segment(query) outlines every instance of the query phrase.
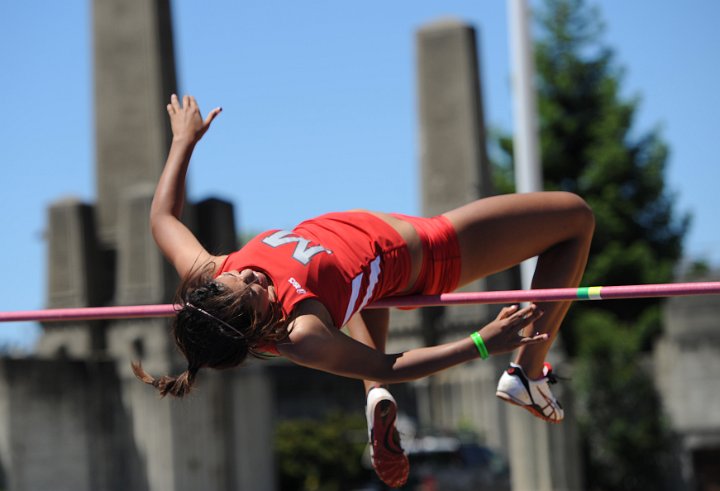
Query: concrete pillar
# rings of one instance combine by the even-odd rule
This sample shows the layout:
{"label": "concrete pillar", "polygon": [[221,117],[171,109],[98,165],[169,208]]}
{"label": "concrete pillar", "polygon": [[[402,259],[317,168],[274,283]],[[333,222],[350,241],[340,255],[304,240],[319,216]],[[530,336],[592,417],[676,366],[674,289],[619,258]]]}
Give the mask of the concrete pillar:
{"label": "concrete pillar", "polygon": [[[156,377],[168,374],[178,374],[185,369],[174,351],[169,334],[169,321],[165,319],[112,320],[108,329],[108,354],[114,359],[121,382],[121,400],[131,422],[130,433],[144,459],[147,470],[148,490],[182,490],[182,480],[178,481],[175,468],[177,449],[174,440],[177,429],[173,418],[176,402],[170,398],[160,399],[156,391],[136,379],[129,366],[130,361],[141,361],[146,371]],[[129,186],[118,193],[117,230],[117,260],[116,303],[123,305],[163,303],[169,301],[176,280],[174,273],[153,241],[149,224],[149,214],[154,188],[149,182]]]}
{"label": "concrete pillar", "polygon": [[49,308],[92,306],[99,305],[103,299],[103,278],[99,267],[100,253],[96,243],[95,227],[92,207],[73,198],[68,198],[57,201],[51,205],[48,211],[48,227],[47,232],[48,252],[48,280],[47,303]]}
{"label": "concrete pillar", "polygon": [[147,183],[127,187],[119,194],[118,209],[118,222],[116,303],[120,305],[130,305],[163,303],[171,301],[178,282],[177,274],[174,269],[165,259],[154,241],[150,231],[149,214],[154,191],[154,185]]}
{"label": "concrete pillar", "polygon": [[232,415],[227,420],[231,425],[230,431],[234,447],[232,454],[233,458],[232,465],[234,483],[238,491],[273,491],[277,489],[277,474],[274,462],[274,424],[276,420],[275,397],[271,380],[265,367],[254,363],[250,363],[241,369],[233,372],[231,383],[227,384],[225,389],[231,396]]}
{"label": "concrete pillar", "polygon": [[[112,294],[112,277],[110,265],[106,261],[107,257],[97,244],[93,207],[71,197],[54,202],[48,210],[47,241],[48,279],[47,294],[48,308],[101,306]],[[103,350],[105,343],[103,326],[102,322],[74,322],[70,323],[44,323],[44,332],[37,346],[37,351],[40,356],[84,357]]]}
{"label": "concrete pillar", "polygon": [[[0,360],[0,408],[0,452],[12,489],[90,489],[177,490],[204,489],[220,491],[274,489],[270,392],[261,373],[251,372],[239,382],[226,374],[203,372],[198,393],[182,401],[159,398],[155,390],[136,380],[129,367],[130,360],[140,360],[152,375],[177,374],[186,368],[170,339],[167,319],[135,319],[91,324],[65,324],[52,331],[48,328],[40,343],[41,351],[87,357],[104,354],[114,361],[104,365],[108,378],[93,378],[97,371],[72,372],[85,362],[57,361],[57,375],[48,370],[43,376],[17,386],[1,382],[7,360]],[[162,256],[150,235],[149,214],[154,188],[165,161],[171,137],[165,106],[176,86],[169,0],[94,0],[93,11],[98,207],[94,208],[75,202],[62,202],[51,209],[49,240],[50,287],[48,294],[50,307],[147,304],[171,302],[178,279],[174,270]],[[196,207],[188,206],[187,222],[211,252],[231,252],[237,245],[231,204],[218,200],[206,200]],[[64,432],[66,445],[60,437],[38,450],[37,458],[16,459],[23,432],[27,432],[26,440]],[[44,362],[29,361],[28,375],[36,374]],[[57,465],[45,465],[44,459],[57,453]],[[117,446],[116,462],[103,456]],[[24,397],[22,390],[34,390],[41,395]],[[52,401],[41,393],[54,393]],[[94,333],[103,333],[100,343]],[[236,443],[238,437],[251,439]],[[106,410],[96,410],[100,402]]]}
{"label": "concrete pillar", "polygon": [[[479,198],[494,194],[491,178],[491,171],[486,152],[484,118],[474,29],[458,20],[443,20],[422,27],[417,36],[423,200],[424,213],[434,215]],[[561,426],[552,428],[538,420],[533,420],[520,409],[485,401],[494,397],[494,386],[506,363],[506,358],[496,357],[480,365],[477,386],[483,390],[483,416],[476,415],[477,430],[489,438],[490,445],[499,445],[507,449],[512,468],[513,490],[576,489],[579,484],[577,441],[572,417]],[[434,334],[435,341],[466,335],[472,330],[480,327],[497,313],[498,307],[479,306],[456,307],[428,313],[423,317],[425,331]],[[519,288],[517,270],[476,282],[463,290],[488,290]],[[444,391],[439,387],[429,392],[436,395],[430,399],[432,417],[441,419],[448,414],[447,401],[435,401]],[[450,383],[438,377],[431,380],[431,384]],[[451,397],[454,405],[462,404],[458,397]],[[561,467],[554,462],[564,462]]]}
{"label": "concrete pillar", "polygon": [[[442,20],[422,26],[416,35],[418,84],[422,197],[423,215],[433,216],[494,193],[489,162],[486,150],[484,116],[475,29],[465,23],[455,20]],[[444,308],[442,323],[455,322],[470,322],[487,318],[491,309],[482,305]],[[496,288],[494,281],[505,281],[493,278],[474,283],[461,290],[474,291]],[[427,322],[437,322],[436,318]]]}
{"label": "concrete pillar", "polygon": [[553,392],[563,405],[565,412],[565,420],[559,424],[547,423],[533,416],[525,410],[505,404],[509,441],[509,455],[512,487],[513,491],[576,491],[583,488],[581,475],[582,463],[580,451],[579,438],[572,393],[567,387],[561,384],[552,387]]}
{"label": "concrete pillar", "polygon": [[418,71],[423,199],[423,213],[430,215],[438,214],[483,196],[493,194],[485,146],[485,133],[476,46],[475,29],[461,21],[443,20],[423,26],[417,34]]}
{"label": "concrete pillar", "polygon": [[[456,20],[442,20],[424,26],[417,32],[418,92],[419,102],[423,213],[427,216],[436,215],[480,198],[494,194],[486,148],[484,119],[475,28]],[[497,307],[476,305],[458,307],[423,309],[422,324],[426,343],[432,344],[467,335],[474,329],[478,329],[498,311]],[[496,429],[503,428],[497,404],[486,404],[485,399],[495,394],[481,381],[498,378],[499,370],[494,360],[476,366],[479,373],[476,383],[484,390],[482,402],[476,402],[477,410],[471,410],[476,428],[482,435],[491,435],[491,444],[497,446],[506,444],[506,437]],[[430,397],[422,399],[430,406],[421,409],[420,414],[429,415],[432,420],[422,423],[451,424],[458,418],[442,418],[449,410],[439,398],[443,388],[437,385],[448,383],[446,376],[430,377],[426,390]],[[512,280],[508,273],[475,282],[461,290],[476,291],[511,287]],[[454,406],[462,406],[462,401],[455,397],[450,404]],[[448,377],[459,377],[459,370],[454,370]]]}
{"label": "concrete pillar", "polygon": [[195,204],[194,208],[195,212],[195,228],[198,238],[205,248],[212,254],[226,254],[238,250],[238,240],[235,226],[234,211],[232,203],[215,198],[209,198]]}
{"label": "concrete pillar", "polygon": [[[108,353],[116,362],[121,382],[121,401],[131,420],[131,435],[145,460],[149,490],[183,490],[184,479],[178,479],[176,466],[178,453],[182,456],[186,446],[174,443],[180,427],[175,420],[176,406],[183,403],[170,398],[160,399],[156,390],[138,381],[130,370],[129,361],[141,361],[145,370],[157,377],[168,374],[176,375],[185,370],[179,357],[175,353],[169,333],[169,321],[165,319],[135,319],[112,321],[108,331]],[[117,193],[117,260],[116,303],[123,305],[163,303],[171,301],[178,276],[161,254],[150,233],[149,215],[154,189],[152,183],[138,183],[127,187]]]}
{"label": "concrete pillar", "polygon": [[131,185],[145,182],[156,183],[164,164],[171,137],[165,107],[171,93],[176,91],[176,80],[170,7],[169,0],[93,0],[93,13],[96,145],[98,212],[99,234],[105,245],[114,243],[117,232],[117,210],[122,190]]}

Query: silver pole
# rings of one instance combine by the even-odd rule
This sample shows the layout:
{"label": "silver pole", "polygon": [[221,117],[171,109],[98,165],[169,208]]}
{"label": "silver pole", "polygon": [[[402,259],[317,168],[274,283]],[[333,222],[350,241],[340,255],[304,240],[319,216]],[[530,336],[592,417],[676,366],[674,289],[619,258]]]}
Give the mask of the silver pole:
{"label": "silver pole", "polygon": [[[522,193],[541,191],[543,187],[537,122],[537,106],[534,85],[535,70],[529,24],[531,14],[526,0],[509,0],[509,23],[511,54],[513,101],[515,181],[517,192]],[[525,290],[530,288],[536,260],[532,259],[521,264],[522,285]]]}

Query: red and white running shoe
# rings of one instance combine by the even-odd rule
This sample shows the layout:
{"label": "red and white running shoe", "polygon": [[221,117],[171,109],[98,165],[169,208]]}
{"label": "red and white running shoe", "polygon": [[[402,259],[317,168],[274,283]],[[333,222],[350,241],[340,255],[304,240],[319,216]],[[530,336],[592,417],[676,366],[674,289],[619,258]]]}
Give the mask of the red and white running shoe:
{"label": "red and white running shoe", "polygon": [[503,373],[498,384],[496,394],[500,399],[524,408],[537,417],[551,423],[558,423],[564,419],[564,412],[561,405],[551,392],[549,385],[557,382],[557,378],[553,375],[551,365],[546,362],[543,371],[544,376],[537,380],[530,380],[519,365],[512,363]]}
{"label": "red and white running shoe", "polygon": [[400,437],[395,425],[397,414],[397,404],[393,397],[388,390],[382,387],[374,387],[369,392],[367,397],[366,416],[368,424],[369,441],[372,464],[379,478],[390,487],[397,488],[402,486],[406,483],[409,473],[409,461],[401,446]]}

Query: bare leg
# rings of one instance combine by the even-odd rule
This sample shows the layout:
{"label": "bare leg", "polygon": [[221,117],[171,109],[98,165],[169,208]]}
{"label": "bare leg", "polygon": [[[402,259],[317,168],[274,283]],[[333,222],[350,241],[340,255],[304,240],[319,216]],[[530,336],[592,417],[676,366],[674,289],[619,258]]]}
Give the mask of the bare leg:
{"label": "bare leg", "polygon": [[[395,425],[397,416],[397,405],[391,394],[385,389],[377,389],[370,394],[370,390],[376,387],[382,387],[381,383],[371,380],[363,380],[367,401],[366,412],[371,460],[376,473],[380,479],[392,488],[402,487],[405,483],[409,474],[409,461],[402,448],[400,441],[400,437]],[[348,327],[351,337],[377,350],[384,352],[386,344],[389,324],[389,309],[372,309],[354,315],[348,323]]]}
{"label": "bare leg", "polygon": [[[532,288],[558,288],[579,286],[586,263],[594,228],[594,219],[591,211],[582,199],[573,194],[560,192],[548,192],[497,196],[477,201],[445,213],[457,232],[462,257],[461,285],[506,269],[537,255],[538,261],[532,284]],[[549,342],[522,347],[518,352],[516,361],[525,371],[530,378],[541,378],[543,363],[571,302],[549,302],[537,304],[545,313],[530,329],[537,332],[549,334]]]}

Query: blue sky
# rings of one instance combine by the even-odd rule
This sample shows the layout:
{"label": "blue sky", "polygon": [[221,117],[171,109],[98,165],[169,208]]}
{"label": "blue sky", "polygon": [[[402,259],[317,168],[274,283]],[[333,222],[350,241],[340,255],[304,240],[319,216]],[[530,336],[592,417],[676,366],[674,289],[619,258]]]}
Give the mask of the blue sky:
{"label": "blue sky", "polygon": [[[419,212],[418,151],[415,90],[414,37],[418,27],[442,17],[456,17],[478,28],[486,119],[490,125],[508,131],[512,129],[507,10],[506,2],[405,0],[349,2],[330,1],[218,0],[211,2],[175,1],[173,7],[179,91],[194,94],[204,109],[220,105],[225,109],[198,148],[190,171],[189,193],[195,199],[215,194],[235,202],[239,228],[255,230],[288,226],[305,217],[333,209],[360,207],[409,213]],[[47,205],[68,195],[94,202],[93,94],[90,1],[57,2],[26,0],[0,3],[0,87],[5,115],[1,124],[0,161],[3,183],[0,189],[0,231],[2,235],[0,311],[44,308],[46,284],[45,216]],[[616,51],[616,63],[625,68],[624,95],[642,97],[635,128],[642,132],[659,126],[671,149],[666,183],[677,195],[678,210],[692,213],[694,221],[686,242],[686,255],[720,265],[720,235],[716,221],[720,160],[714,144],[720,140],[720,1],[711,0],[670,1],[666,0],[608,0],[600,6],[606,29],[603,40]],[[33,324],[0,325],[0,344],[28,347],[38,335]]]}

